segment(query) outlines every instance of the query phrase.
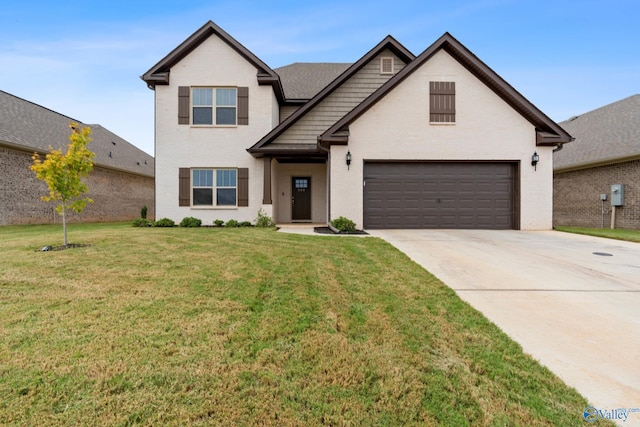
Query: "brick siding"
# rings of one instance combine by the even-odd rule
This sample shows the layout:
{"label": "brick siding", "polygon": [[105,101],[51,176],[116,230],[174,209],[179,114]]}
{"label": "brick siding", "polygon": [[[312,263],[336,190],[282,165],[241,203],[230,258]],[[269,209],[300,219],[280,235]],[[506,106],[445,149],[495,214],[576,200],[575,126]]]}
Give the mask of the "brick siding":
{"label": "brick siding", "polygon": [[604,203],[604,228],[609,228],[611,224],[611,184],[625,184],[625,190],[624,206],[616,208],[616,228],[633,229],[640,229],[640,160],[634,160],[620,163],[572,171],[554,173],[554,226],[574,226],[600,228],[602,223],[602,205],[600,199],[600,194],[606,194],[608,199]]}
{"label": "brick siding", "polygon": [[[79,215],[72,212],[68,217],[68,222],[98,222],[127,221],[139,217],[142,206],[146,205],[148,209],[147,218],[154,219],[154,178],[146,177],[98,167],[95,167],[85,181],[89,188],[88,196],[93,199],[95,203],[88,204],[84,211]],[[37,179],[29,167],[32,163],[31,153],[0,147],[0,225],[41,224],[60,223],[61,219],[55,210],[55,202],[42,202],[39,197],[48,193],[46,185]]]}

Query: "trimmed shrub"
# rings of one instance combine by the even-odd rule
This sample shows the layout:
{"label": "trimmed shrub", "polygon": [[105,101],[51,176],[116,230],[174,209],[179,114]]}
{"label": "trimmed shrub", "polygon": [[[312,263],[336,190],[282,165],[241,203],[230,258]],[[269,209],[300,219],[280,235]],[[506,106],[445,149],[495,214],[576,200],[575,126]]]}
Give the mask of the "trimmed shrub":
{"label": "trimmed shrub", "polygon": [[194,217],[186,217],[181,220],[181,221],[179,225],[181,227],[200,227],[202,223],[203,222],[199,219]]}
{"label": "trimmed shrub", "polygon": [[252,225],[250,221],[244,221],[240,223],[237,225],[240,227],[251,227]]}
{"label": "trimmed shrub", "polygon": [[356,223],[351,220],[347,218],[341,216],[335,219],[330,222],[332,226],[339,230],[341,232],[356,232]]}
{"label": "trimmed shrub", "polygon": [[224,223],[224,221],[219,219],[217,219],[213,221],[214,225],[218,227],[222,227]]}
{"label": "trimmed shrub", "polygon": [[175,226],[175,222],[172,220],[168,218],[163,218],[154,222],[153,225],[155,227],[173,227]]}
{"label": "trimmed shrub", "polygon": [[233,228],[234,227],[239,227],[239,224],[237,220],[233,219],[226,221],[225,227]]}
{"label": "trimmed shrub", "polygon": [[276,226],[275,222],[272,217],[268,216],[261,208],[258,213],[258,218],[257,216],[255,226],[258,227],[272,228]]}
{"label": "trimmed shrub", "polygon": [[141,209],[141,217],[142,219],[146,219],[147,217],[147,212],[148,210],[146,205],[144,205]]}
{"label": "trimmed shrub", "polygon": [[149,227],[153,224],[152,223],[144,218],[138,218],[134,220],[133,221],[132,226],[135,227]]}

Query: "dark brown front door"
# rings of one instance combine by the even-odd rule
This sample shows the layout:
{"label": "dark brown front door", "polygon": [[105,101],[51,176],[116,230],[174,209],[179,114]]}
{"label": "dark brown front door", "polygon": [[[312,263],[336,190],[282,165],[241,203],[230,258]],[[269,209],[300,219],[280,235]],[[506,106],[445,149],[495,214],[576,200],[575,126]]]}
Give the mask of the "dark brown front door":
{"label": "dark brown front door", "polygon": [[311,220],[311,198],[310,177],[292,177],[292,220]]}

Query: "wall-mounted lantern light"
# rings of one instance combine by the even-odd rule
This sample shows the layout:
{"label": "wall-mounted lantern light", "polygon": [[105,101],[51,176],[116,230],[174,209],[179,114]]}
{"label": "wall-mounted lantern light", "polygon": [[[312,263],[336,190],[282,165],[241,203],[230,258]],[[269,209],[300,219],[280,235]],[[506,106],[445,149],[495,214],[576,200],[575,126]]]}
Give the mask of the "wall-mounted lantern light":
{"label": "wall-mounted lantern light", "polygon": [[346,163],[348,167],[348,171],[350,166],[350,165],[352,157],[351,158],[351,154],[349,150],[346,155]]}
{"label": "wall-mounted lantern light", "polygon": [[531,165],[534,166],[534,170],[537,170],[537,165],[539,161],[539,156],[536,151],[534,153],[532,156]]}

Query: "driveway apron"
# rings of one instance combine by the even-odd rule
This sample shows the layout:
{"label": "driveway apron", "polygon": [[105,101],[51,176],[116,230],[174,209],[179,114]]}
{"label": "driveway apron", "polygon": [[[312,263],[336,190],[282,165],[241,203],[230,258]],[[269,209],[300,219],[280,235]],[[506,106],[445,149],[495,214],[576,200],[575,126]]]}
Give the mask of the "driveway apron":
{"label": "driveway apron", "polygon": [[[550,231],[422,230],[368,230],[369,234],[385,239],[456,291],[459,296],[481,312],[522,346],[524,350],[585,396],[593,406],[599,409],[640,408],[640,244]],[[625,425],[640,425],[640,412],[630,413]]]}

